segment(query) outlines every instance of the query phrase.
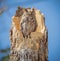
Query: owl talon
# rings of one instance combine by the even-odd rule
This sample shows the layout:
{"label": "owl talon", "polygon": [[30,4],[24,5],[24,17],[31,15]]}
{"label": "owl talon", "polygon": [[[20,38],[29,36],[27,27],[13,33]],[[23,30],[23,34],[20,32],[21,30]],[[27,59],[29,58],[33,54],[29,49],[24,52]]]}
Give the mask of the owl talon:
{"label": "owl talon", "polygon": [[28,38],[31,38],[30,34],[29,36],[28,34]]}

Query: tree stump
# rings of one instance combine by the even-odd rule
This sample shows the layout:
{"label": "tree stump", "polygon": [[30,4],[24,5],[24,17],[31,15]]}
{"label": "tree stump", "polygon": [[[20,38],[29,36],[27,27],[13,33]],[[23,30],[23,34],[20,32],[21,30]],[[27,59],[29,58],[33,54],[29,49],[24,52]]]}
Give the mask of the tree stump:
{"label": "tree stump", "polygon": [[45,19],[43,14],[38,10],[34,8],[30,9],[32,8],[24,8],[18,7],[18,10],[17,8],[15,16],[12,17],[12,24],[10,32],[11,47],[10,50],[10,61],[48,61],[48,34],[47,29],[45,25]]}

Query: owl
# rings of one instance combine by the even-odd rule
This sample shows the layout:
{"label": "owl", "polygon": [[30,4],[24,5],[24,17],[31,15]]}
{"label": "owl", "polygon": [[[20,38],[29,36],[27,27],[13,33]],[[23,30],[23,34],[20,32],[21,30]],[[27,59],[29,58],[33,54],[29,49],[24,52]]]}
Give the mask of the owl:
{"label": "owl", "polygon": [[26,37],[30,37],[31,32],[34,32],[36,29],[36,19],[34,18],[34,14],[33,16],[31,11],[27,12],[24,12],[22,16],[21,23],[20,21],[21,27],[21,31],[23,35],[24,39]]}

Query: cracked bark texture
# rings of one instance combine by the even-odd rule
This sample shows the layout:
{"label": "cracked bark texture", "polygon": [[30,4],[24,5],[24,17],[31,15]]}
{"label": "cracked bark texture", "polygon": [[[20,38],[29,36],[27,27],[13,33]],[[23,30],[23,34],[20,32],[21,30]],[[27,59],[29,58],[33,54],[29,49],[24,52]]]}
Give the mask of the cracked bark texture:
{"label": "cracked bark texture", "polygon": [[[11,43],[10,54],[10,61],[48,61],[48,33],[47,29],[45,25],[45,20],[44,16],[39,10],[32,8],[33,9],[29,8],[24,8],[18,7],[18,10],[17,8],[15,16],[12,17],[12,23],[10,33],[10,39]],[[30,37],[24,37],[24,36],[21,30],[21,24],[22,20],[21,20],[23,16],[23,15],[25,12],[29,12],[32,13],[30,12],[34,13],[30,16],[33,18],[34,17],[36,21],[35,25],[36,24],[37,25],[35,30],[34,31],[30,31]],[[28,23],[28,25],[27,28],[29,25]],[[26,32],[27,33],[29,30]],[[32,29],[32,26],[31,27]]]}

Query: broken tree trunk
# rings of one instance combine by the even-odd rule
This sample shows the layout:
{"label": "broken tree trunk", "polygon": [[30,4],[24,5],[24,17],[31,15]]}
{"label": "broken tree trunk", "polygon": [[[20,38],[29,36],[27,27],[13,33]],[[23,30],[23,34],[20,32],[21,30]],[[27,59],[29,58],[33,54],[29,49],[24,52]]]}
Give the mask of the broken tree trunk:
{"label": "broken tree trunk", "polygon": [[12,17],[12,24],[10,32],[11,47],[10,54],[10,61],[48,61],[48,35],[47,30],[45,25],[44,16],[40,11],[33,8],[32,9],[28,8],[24,8],[18,7],[18,10],[16,11],[16,15]]}

